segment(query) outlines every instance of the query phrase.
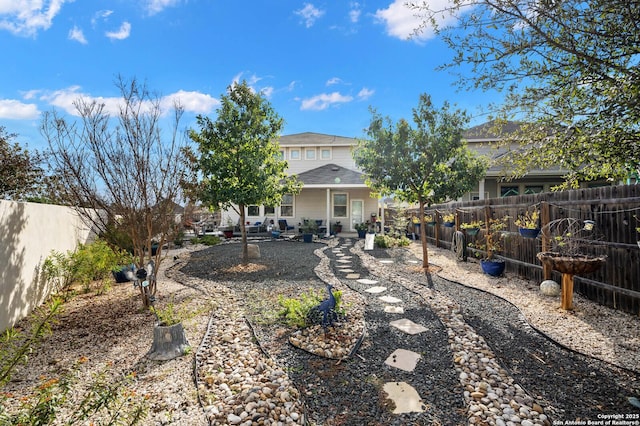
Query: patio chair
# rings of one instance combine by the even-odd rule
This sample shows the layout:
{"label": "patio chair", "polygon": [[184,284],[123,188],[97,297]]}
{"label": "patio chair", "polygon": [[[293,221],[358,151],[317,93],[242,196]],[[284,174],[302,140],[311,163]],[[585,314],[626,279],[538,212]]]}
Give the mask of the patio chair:
{"label": "patio chair", "polygon": [[278,221],[279,227],[282,232],[285,232],[296,229],[295,228],[295,227],[288,224],[286,219],[279,219]]}

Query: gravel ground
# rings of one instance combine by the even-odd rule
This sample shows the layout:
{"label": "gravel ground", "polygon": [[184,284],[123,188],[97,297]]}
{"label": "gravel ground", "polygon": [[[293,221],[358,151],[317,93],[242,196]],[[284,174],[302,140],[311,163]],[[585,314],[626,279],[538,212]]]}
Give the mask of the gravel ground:
{"label": "gravel ground", "polygon": [[[233,243],[168,253],[159,283],[158,304],[183,303],[192,311],[184,325],[194,351],[190,355],[164,362],[150,361],[144,356],[151,343],[153,316],[141,310],[136,293],[129,285],[117,286],[105,295],[81,295],[68,302],[58,325],[3,391],[13,393],[16,402],[43,378],[69,370],[78,357],[88,357],[76,381],[85,388],[94,373],[109,365],[114,376],[135,371],[135,391],[146,399],[150,411],[143,425],[252,424],[273,424],[366,425],[558,424],[567,420],[595,421],[604,415],[640,413],[626,398],[640,395],[638,318],[604,308],[575,296],[576,311],[568,314],[553,307],[558,302],[540,297],[533,284],[510,277],[489,280],[479,272],[479,265],[455,263],[448,251],[430,250],[430,260],[443,269],[427,278],[416,265],[417,244],[407,249],[359,251],[357,246],[343,248],[351,257],[350,269],[364,278],[379,280],[393,296],[402,299],[406,317],[426,327],[428,331],[412,337],[389,327],[389,321],[398,318],[383,311],[383,303],[365,292],[366,287],[335,268],[339,253],[321,244],[281,241],[260,241],[261,258],[245,266],[239,264],[241,246]],[[291,330],[280,324],[276,317],[279,297],[297,297],[311,289],[322,292],[328,281],[346,292],[350,300],[362,300],[366,333],[355,355],[341,361],[318,356],[290,345]],[[384,382],[405,381],[415,387],[422,398],[424,413],[392,414],[393,405],[382,390]],[[422,354],[417,369],[410,373],[386,366],[384,361],[395,348],[406,348]],[[563,344],[556,344],[529,326],[528,322]],[[382,257],[395,260],[393,265],[380,265]],[[567,347],[608,361],[585,356]],[[64,409],[58,423],[64,423]]]}
{"label": "gravel ground", "polygon": [[[186,267],[182,270],[185,274],[218,281],[234,289],[245,302],[248,314],[260,340],[277,362],[284,366],[295,385],[303,394],[311,424],[368,424],[372,425],[435,424],[465,424],[469,416],[451,349],[448,344],[446,328],[430,306],[427,299],[416,294],[415,289],[395,284],[389,293],[405,301],[405,317],[426,326],[429,331],[418,338],[391,330],[388,324],[392,318],[382,310],[383,305],[374,299],[365,306],[367,337],[355,356],[340,363],[312,355],[286,344],[286,330],[274,326],[272,312],[277,309],[275,294],[295,297],[310,288],[321,289],[325,285],[311,269],[298,266],[318,263],[313,252],[318,245],[289,242],[261,243],[262,260],[271,268],[246,274],[241,280],[233,268],[239,255],[239,247],[214,247],[194,254]],[[598,419],[598,415],[639,411],[627,403],[627,398],[639,394],[638,374],[574,352],[554,343],[529,327],[521,313],[511,304],[493,295],[434,276],[429,281],[415,266],[416,259],[410,251],[405,250],[375,250],[366,254],[375,258],[392,257],[396,264],[384,266],[386,270],[409,276],[412,282],[426,289],[431,288],[458,303],[466,322],[483,338],[495,354],[497,361],[544,410],[549,419]],[[426,408],[425,413],[397,415],[390,413],[389,401],[381,390],[382,384],[389,381],[410,381],[423,398]],[[408,347],[424,356],[413,373],[393,371],[383,364],[391,349]],[[363,278],[376,279],[357,256],[353,256],[352,270]],[[341,284],[362,294],[367,286],[352,280],[340,279]],[[328,249],[327,256],[333,261],[335,255]]]}

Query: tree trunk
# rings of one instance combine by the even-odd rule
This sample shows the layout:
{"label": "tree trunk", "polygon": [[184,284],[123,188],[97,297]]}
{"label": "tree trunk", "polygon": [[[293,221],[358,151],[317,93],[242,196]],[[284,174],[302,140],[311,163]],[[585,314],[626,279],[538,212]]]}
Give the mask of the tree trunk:
{"label": "tree trunk", "polygon": [[187,353],[190,348],[184,329],[181,323],[170,326],[163,326],[159,325],[154,327],[153,334],[153,343],[151,348],[147,354],[148,359],[161,361],[170,360],[183,355]]}
{"label": "tree trunk", "polygon": [[424,210],[425,202],[420,198],[419,203],[420,212],[419,210],[420,230],[420,236],[422,248],[423,256],[423,269],[427,270],[429,266],[428,257],[428,251],[426,235],[426,224],[424,220],[425,214]]}

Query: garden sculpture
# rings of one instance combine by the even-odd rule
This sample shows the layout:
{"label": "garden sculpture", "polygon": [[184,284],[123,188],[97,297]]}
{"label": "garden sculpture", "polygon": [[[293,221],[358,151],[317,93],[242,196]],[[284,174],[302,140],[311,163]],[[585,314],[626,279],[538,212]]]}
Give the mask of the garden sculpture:
{"label": "garden sculpture", "polygon": [[327,327],[332,326],[337,319],[337,314],[335,310],[336,306],[336,300],[332,292],[333,287],[329,284],[326,285],[328,294],[328,298],[323,300],[318,306],[312,308],[309,313],[309,319],[312,324],[320,324],[324,329],[326,334]]}

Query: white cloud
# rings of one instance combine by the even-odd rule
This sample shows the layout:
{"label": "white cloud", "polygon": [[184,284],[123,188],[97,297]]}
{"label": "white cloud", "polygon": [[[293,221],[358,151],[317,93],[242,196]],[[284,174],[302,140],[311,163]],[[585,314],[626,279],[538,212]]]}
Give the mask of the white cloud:
{"label": "white cloud", "polygon": [[34,119],[39,118],[40,112],[35,104],[26,104],[17,100],[5,99],[0,99],[0,118],[5,119],[25,120],[26,119]]}
{"label": "white cloud", "polygon": [[337,77],[333,77],[326,82],[326,86],[330,86],[343,83],[343,81],[339,78]]}
{"label": "white cloud", "polygon": [[[416,11],[407,6],[405,0],[396,0],[386,9],[380,9],[376,11],[375,16],[378,20],[384,23],[386,27],[386,31],[388,35],[405,40],[409,38],[420,25],[422,22],[420,18],[416,17]],[[425,31],[420,38],[424,39],[432,37],[433,33],[429,31]]]}
{"label": "white cloud", "polygon": [[354,2],[350,4],[351,9],[349,12],[349,16],[350,20],[353,24],[358,22],[361,15],[361,6],[358,2]]}
{"label": "white cloud", "polygon": [[161,105],[163,111],[170,111],[177,102],[185,111],[197,114],[206,114],[211,112],[216,106],[220,105],[220,101],[207,94],[199,93],[201,92],[179,90],[179,91],[162,98]]}
{"label": "white cloud", "polygon": [[165,8],[174,6],[178,4],[181,0],[149,0],[147,5],[147,9],[150,15],[153,15],[159,13],[165,9]]}
{"label": "white cloud", "polygon": [[297,15],[303,18],[306,27],[309,28],[314,25],[316,20],[323,16],[325,12],[317,8],[311,4],[306,2],[303,8],[294,12]]}
{"label": "white cloud", "polygon": [[109,38],[113,40],[122,40],[128,38],[130,34],[131,28],[131,24],[125,20],[117,31],[110,32],[106,32],[105,35]]}
{"label": "white cloud", "polygon": [[98,20],[106,20],[113,12],[112,10],[108,10],[104,9],[106,10],[100,10],[94,14],[94,16],[91,20],[92,25],[95,26]]}
{"label": "white cloud", "polygon": [[[43,94],[39,98],[53,106],[63,109],[67,113],[75,116],[79,115],[75,104],[80,100],[89,104],[95,101],[97,104],[104,104],[104,111],[111,115],[117,115],[123,102],[123,98],[119,97],[97,97],[86,94],[82,92],[80,86],[72,86],[67,88]],[[169,113],[177,102],[187,112],[198,114],[206,114],[211,112],[216,106],[220,105],[220,101],[208,95],[198,92],[180,90],[172,94],[165,96],[160,99],[160,107],[163,115]],[[26,92],[31,95],[36,95],[36,91]],[[152,107],[150,102],[143,109]]]}
{"label": "white cloud", "polygon": [[72,0],[0,0],[0,30],[6,30],[16,35],[29,37],[34,36],[41,30],[46,30],[50,28],[54,18],[60,11],[64,3]]}
{"label": "white cloud", "polygon": [[327,94],[325,93],[311,97],[312,98],[303,99],[301,105],[300,110],[322,110],[326,109],[331,106],[338,104],[351,102],[353,100],[352,96],[343,95],[338,92],[335,92]]}
{"label": "white cloud", "polygon": [[70,40],[74,40],[82,44],[86,44],[88,43],[86,39],[82,30],[76,26],[74,26],[69,32],[68,37]]}
{"label": "white cloud", "polygon": [[359,100],[366,100],[370,98],[375,92],[374,90],[369,89],[365,87],[360,90],[357,96]]}

